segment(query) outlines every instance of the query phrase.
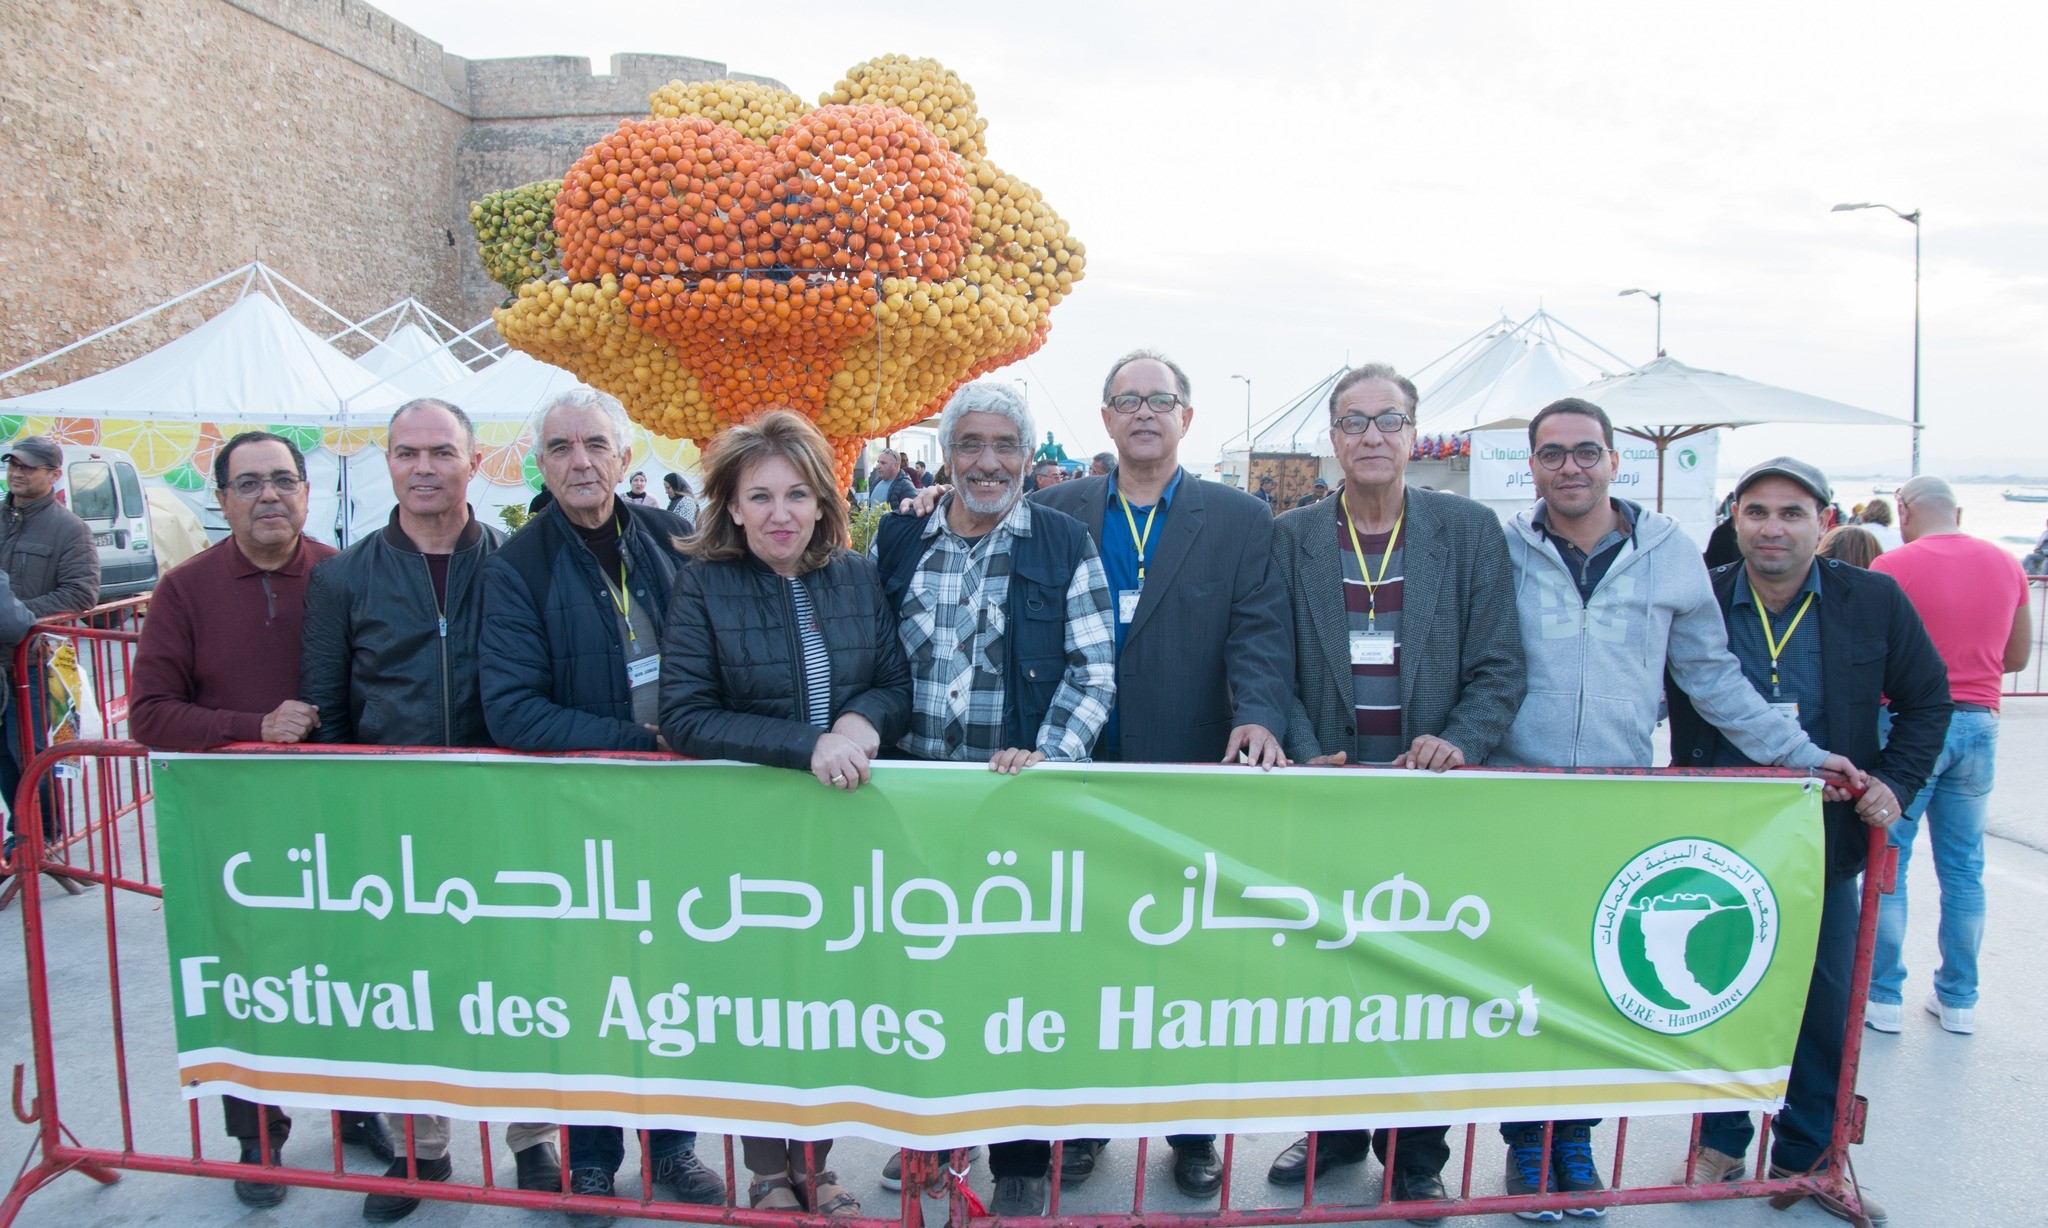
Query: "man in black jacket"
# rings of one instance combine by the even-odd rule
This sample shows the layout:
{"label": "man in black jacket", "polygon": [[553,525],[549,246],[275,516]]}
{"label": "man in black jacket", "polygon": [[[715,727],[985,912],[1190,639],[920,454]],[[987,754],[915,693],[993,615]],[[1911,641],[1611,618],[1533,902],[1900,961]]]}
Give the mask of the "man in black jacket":
{"label": "man in black jacket", "polygon": [[885,448],[879,452],[869,478],[869,501],[892,511],[898,508],[904,500],[914,498],[919,486],[917,480],[904,470],[898,453]]}
{"label": "man in black jacket", "polygon": [[[651,751],[658,748],[660,641],[674,579],[684,560],[677,543],[689,528],[678,516],[614,497],[618,477],[632,461],[624,410],[614,397],[579,388],[559,396],[543,409],[533,428],[536,459],[552,502],[483,564],[480,686],[484,715],[497,746],[524,751]],[[723,1202],[724,1182],[695,1156],[695,1132],[658,1128],[649,1132],[653,1178],[681,1201],[705,1206]],[[569,1131],[571,1193],[610,1197],[624,1154],[623,1130],[617,1126],[571,1125]]]}
{"label": "man in black jacket", "polygon": [[[483,561],[501,545],[503,535],[475,520],[466,502],[467,483],[482,463],[472,424],[459,407],[429,397],[402,405],[390,422],[386,459],[398,505],[385,528],[314,568],[307,594],[300,681],[301,699],[317,708],[319,718],[309,740],[332,743],[462,747],[490,745],[477,680]],[[561,1185],[551,1126],[519,1123],[506,1129],[522,1189],[552,1191]],[[413,1116],[418,1178],[445,1182],[453,1173],[447,1153],[449,1124],[443,1116]],[[393,1222],[416,1211],[419,1199],[378,1193],[367,1197],[362,1214],[373,1222]],[[400,1154],[385,1175],[405,1178],[408,1159]],[[393,1122],[392,1137],[402,1138],[402,1122]]]}
{"label": "man in black jacket", "polygon": [[[1787,704],[1812,739],[1846,756],[1869,773],[1869,786],[1858,802],[1832,801],[1825,808],[1826,871],[1820,930],[1809,991],[1791,1070],[1785,1108],[1775,1121],[1773,1176],[1828,1167],[1860,909],[1857,879],[1867,848],[1863,824],[1887,828],[1923,784],[1940,753],[1952,711],[1946,669],[1911,604],[1891,577],[1814,556],[1832,491],[1818,469],[1792,458],[1778,458],[1750,469],[1736,487],[1734,521],[1743,562],[1716,569],[1712,579],[1735,656],[1752,685],[1773,704]],[[1674,766],[1750,766],[1714,726],[1702,719],[1676,684],[1668,681]],[[1704,1118],[1692,1168],[1699,1181],[1740,1180],[1753,1128],[1747,1113],[1708,1113]],[[1840,1218],[1855,1218],[1846,1201],[1831,1194],[1814,1196],[1824,1210]],[[1893,723],[1885,744],[1877,744],[1880,700],[1887,701]],[[1881,1226],[1885,1211],[1859,1190],[1862,1213]]]}
{"label": "man in black jacket", "polygon": [[[1201,763],[1234,762],[1241,753],[1262,769],[1286,763],[1279,736],[1286,730],[1293,672],[1293,640],[1285,587],[1271,568],[1273,518],[1265,506],[1242,492],[1191,477],[1178,465],[1178,447],[1194,415],[1187,375],[1166,356],[1141,349],[1117,359],[1105,381],[1101,415],[1117,451],[1109,473],[1060,483],[1037,494],[1036,502],[1080,519],[1097,544],[1116,606],[1117,699],[1094,750],[1097,761]],[[1221,1165],[1210,1135],[1170,1135],[1177,1188],[1191,1197],[1213,1197],[1221,1184]],[[1103,1140],[1073,1140],[1063,1150],[1061,1185],[1077,1185],[1093,1173]]]}

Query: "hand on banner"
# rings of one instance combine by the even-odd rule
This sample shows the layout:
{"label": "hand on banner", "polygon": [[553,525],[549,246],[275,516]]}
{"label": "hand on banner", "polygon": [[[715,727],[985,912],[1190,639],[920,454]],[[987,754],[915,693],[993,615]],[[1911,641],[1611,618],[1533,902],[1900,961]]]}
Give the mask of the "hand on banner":
{"label": "hand on banner", "polygon": [[645,724],[644,728],[654,735],[657,750],[666,753],[674,753],[672,747],[667,743],[665,738],[658,726],[651,724]]}
{"label": "hand on banner", "polygon": [[1856,802],[1857,815],[1866,823],[1884,830],[1902,817],[1902,809],[1895,794],[1888,784],[1875,774],[1870,774],[1864,793]]}
{"label": "hand on banner", "polygon": [[852,792],[870,779],[869,758],[852,738],[838,732],[827,732],[820,735],[812,753],[810,770],[819,781],[827,786]]}
{"label": "hand on banner", "polygon": [[858,713],[846,712],[832,725],[832,732],[851,740],[865,758],[872,760],[880,751],[880,735],[869,721]]}
{"label": "hand on banner", "polygon": [[1465,756],[1460,748],[1439,737],[1432,735],[1423,735],[1415,739],[1410,749],[1392,762],[1395,767],[1427,770],[1438,773],[1466,764]]}
{"label": "hand on banner", "polygon": [[1239,762],[1268,770],[1274,767],[1287,766],[1289,762],[1279,742],[1269,730],[1258,724],[1245,724],[1233,728],[1222,762],[1227,763]]}
{"label": "hand on banner", "polygon": [[1011,748],[998,752],[990,761],[991,770],[1000,774],[1016,775],[1024,769],[1043,762],[1046,757],[1042,752]]}
{"label": "hand on banner", "polygon": [[1321,766],[1328,767],[1345,765],[1348,757],[1347,752],[1341,750],[1333,754],[1316,756],[1306,761],[1305,766]]}
{"label": "hand on banner", "polygon": [[901,514],[923,517],[928,516],[937,505],[940,498],[952,490],[952,486],[935,483],[919,490],[917,494],[907,499],[901,500],[896,510]]}
{"label": "hand on banner", "polygon": [[[1825,783],[1823,790],[1824,800],[1830,802],[1845,802],[1855,800],[1859,793],[1867,789],[1873,779],[1847,758],[1839,754],[1830,754],[1821,766],[1821,771],[1837,773],[1847,780],[1847,788]],[[1892,811],[1896,816],[1897,806],[1891,806]]]}
{"label": "hand on banner", "polygon": [[287,700],[262,718],[261,740],[265,742],[290,744],[301,742],[320,723],[317,708],[297,700]]}

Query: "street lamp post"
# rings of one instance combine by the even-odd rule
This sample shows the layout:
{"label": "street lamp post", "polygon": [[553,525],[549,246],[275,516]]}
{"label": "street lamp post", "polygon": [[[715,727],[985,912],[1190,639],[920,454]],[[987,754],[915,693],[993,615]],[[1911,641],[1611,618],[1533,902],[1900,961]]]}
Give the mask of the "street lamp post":
{"label": "street lamp post", "polygon": [[1868,209],[1885,209],[1914,227],[1914,323],[1913,342],[1911,476],[1918,476],[1920,472],[1921,450],[1920,359],[1921,349],[1921,210],[1904,212],[1886,204],[1866,202],[1836,204],[1830,212],[1854,211]]}
{"label": "street lamp post", "polygon": [[1619,292],[1618,296],[1624,297],[1637,294],[1644,295],[1653,301],[1656,306],[1656,356],[1660,358],[1665,357],[1665,352],[1661,340],[1661,292],[1654,292],[1638,288],[1630,288]]}
{"label": "street lamp post", "polygon": [[1255,444],[1253,433],[1252,404],[1252,380],[1244,375],[1232,374],[1231,379],[1244,381],[1246,389],[1247,455],[1244,478],[1246,494],[1251,492],[1251,473]]}

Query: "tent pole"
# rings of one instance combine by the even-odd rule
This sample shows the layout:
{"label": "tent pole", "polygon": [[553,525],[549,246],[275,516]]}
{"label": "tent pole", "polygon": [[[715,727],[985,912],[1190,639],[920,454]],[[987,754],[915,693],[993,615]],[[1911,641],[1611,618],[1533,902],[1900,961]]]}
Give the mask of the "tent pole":
{"label": "tent pole", "polygon": [[1666,451],[1669,440],[1663,432],[1659,432],[1654,441],[1657,452],[1657,491],[1656,510],[1662,514],[1664,508],[1664,487]]}

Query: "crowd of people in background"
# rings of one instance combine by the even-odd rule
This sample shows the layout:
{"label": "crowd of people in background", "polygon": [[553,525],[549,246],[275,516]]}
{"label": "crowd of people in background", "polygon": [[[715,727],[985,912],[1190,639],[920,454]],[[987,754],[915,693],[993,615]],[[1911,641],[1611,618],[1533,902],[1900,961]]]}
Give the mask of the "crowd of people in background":
{"label": "crowd of people in background", "polygon": [[[1755,466],[1738,481],[1705,562],[1669,517],[1614,496],[1615,432],[1600,406],[1570,398],[1545,407],[1528,425],[1536,503],[1505,525],[1477,502],[1407,485],[1418,399],[1412,382],[1381,363],[1351,369],[1328,396],[1329,438],[1341,473],[1277,515],[1269,477],[1252,493],[1197,479],[1179,460],[1195,403],[1186,373],[1166,355],[1136,350],[1106,372],[1100,414],[1114,447],[1069,479],[1063,457],[1034,456],[1032,417],[1015,387],[983,380],[958,390],[937,423],[946,483],[892,450],[876,458],[866,501],[887,510],[865,555],[848,550],[849,514],[824,436],[802,415],[777,411],[727,433],[709,453],[701,494],[670,472],[661,507],[632,463],[626,415],[613,397],[580,389],[549,401],[532,425],[547,504],[510,538],[474,517],[464,495],[482,460],[470,418],[447,400],[415,399],[392,416],[386,457],[398,503],[384,528],[340,553],[305,537],[306,460],[289,437],[246,431],[217,450],[212,475],[229,536],[165,577],[150,606],[132,679],[132,734],[149,746],[190,751],[241,742],[317,742],[567,751],[670,751],[807,772],[825,789],[860,790],[880,759],[973,762],[1012,775],[1046,761],[1394,766],[1650,766],[1661,704],[1670,706],[1672,762],[1701,769],[1763,764],[1829,771],[1822,932],[1784,1110],[1772,1135],[1772,1171],[1803,1172],[1828,1161],[1857,920],[1864,823],[1889,828],[1903,860],[1926,824],[1941,890],[1939,958],[1926,1008],[1950,1032],[1972,1031],[1983,924],[1981,845],[2002,673],[2024,665],[2031,636],[2025,579],[2010,556],[1961,532],[1953,491],[1924,476],[1871,503],[1838,525],[1826,475],[1790,456]],[[97,564],[82,523],[48,497],[56,445],[36,438],[13,444],[0,541],[0,635],[93,604]],[[1445,1126],[1327,1131],[1281,1150],[1267,1178],[1287,1186],[1378,1155],[1387,1193],[1432,1223],[1450,1150]],[[748,1137],[741,1144],[751,1207],[842,1216],[860,1211],[821,1141]],[[611,1195],[626,1151],[620,1126],[571,1125],[564,1159],[551,1123],[505,1131],[522,1189]],[[1603,1191],[1589,1121],[1503,1124],[1506,1190]],[[1069,1139],[1056,1174],[1047,1140],[1011,1140],[988,1148],[995,1216],[1039,1215],[1051,1181],[1085,1182],[1107,1143]],[[394,1154],[403,1122],[346,1113],[341,1142],[428,1182],[449,1180],[450,1122],[414,1115],[411,1156]],[[649,1169],[664,1198],[713,1206],[726,1192],[684,1129],[648,1132]],[[1905,879],[1882,906],[1869,1026],[1899,1030],[1905,980]],[[1708,1113],[1688,1162],[1701,1181],[1738,1180],[1755,1130],[1747,1113]],[[281,1109],[228,1098],[226,1126],[250,1166],[276,1162],[293,1124]],[[1173,1181],[1190,1197],[1214,1197],[1223,1169],[1212,1135],[1171,1136]],[[274,1206],[286,1193],[254,1166],[235,1192],[249,1206]],[[371,1222],[403,1219],[418,1199],[377,1193],[362,1208]],[[14,711],[2,763],[19,780]]]}

